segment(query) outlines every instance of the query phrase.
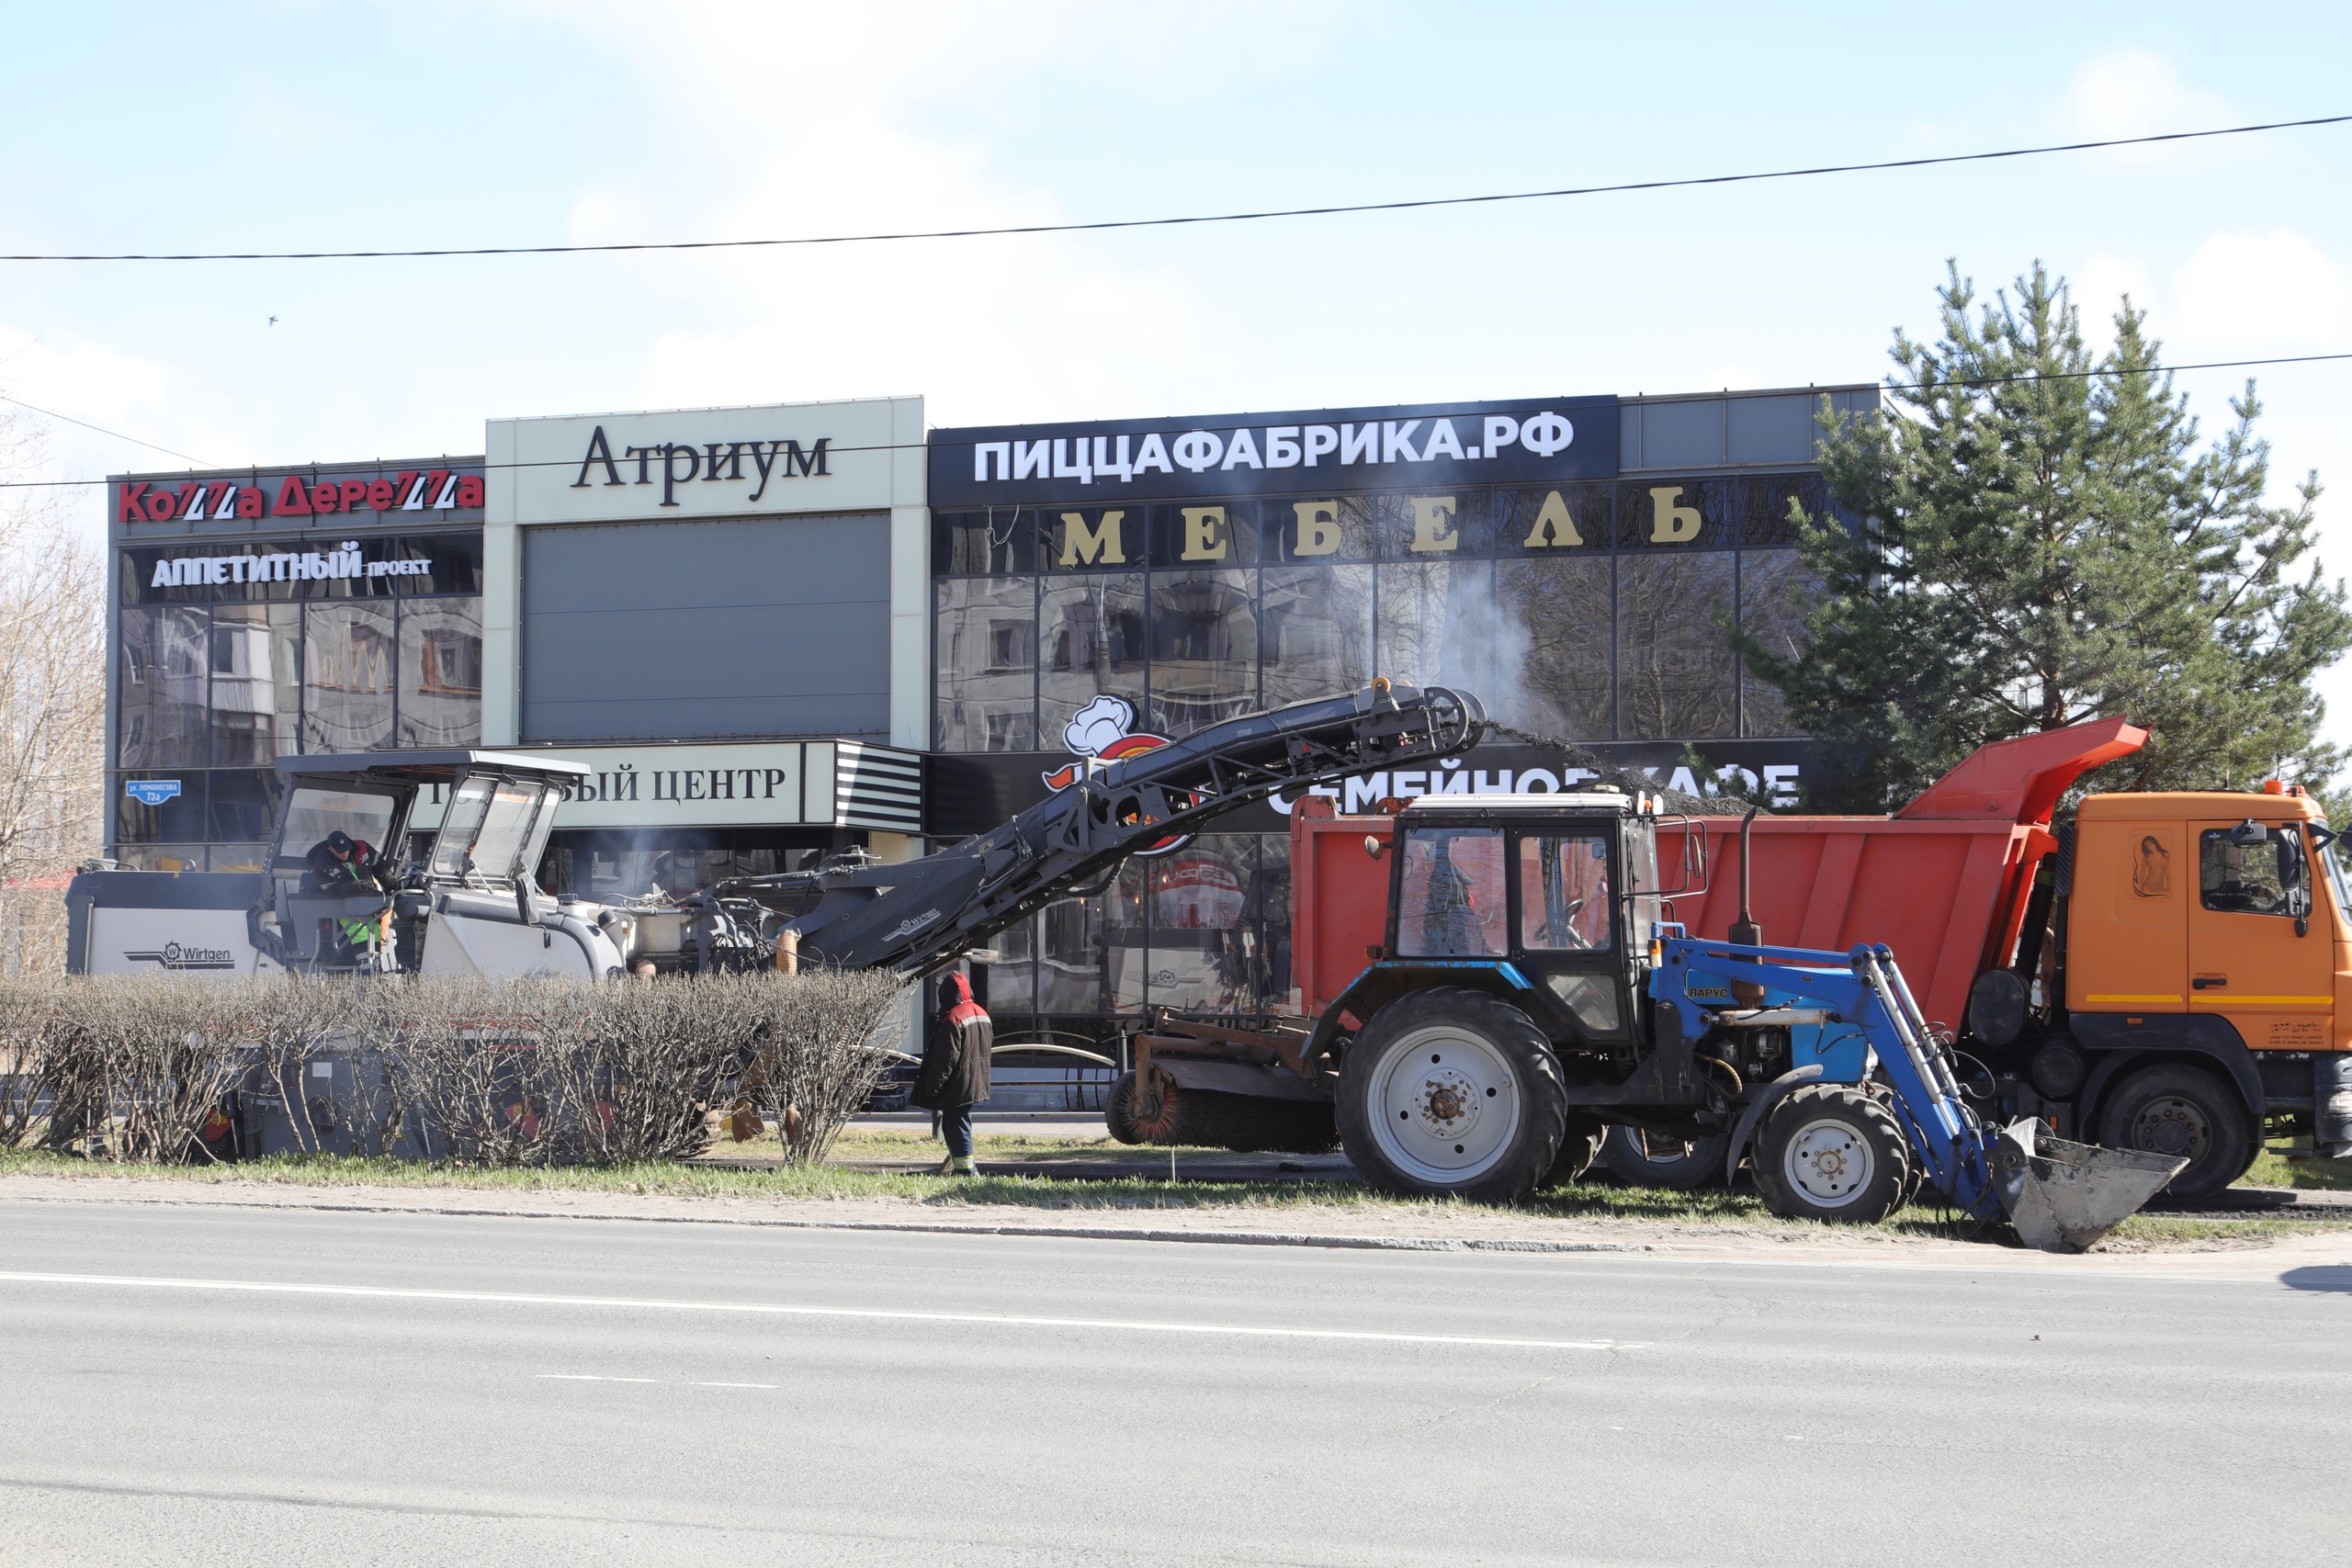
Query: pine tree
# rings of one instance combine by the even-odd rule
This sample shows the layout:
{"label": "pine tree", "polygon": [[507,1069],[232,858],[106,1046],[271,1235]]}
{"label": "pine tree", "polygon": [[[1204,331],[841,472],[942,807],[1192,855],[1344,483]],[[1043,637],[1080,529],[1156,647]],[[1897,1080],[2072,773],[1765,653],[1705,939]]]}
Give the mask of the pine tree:
{"label": "pine tree", "polygon": [[2345,759],[2318,738],[2324,707],[2309,682],[2352,646],[2346,592],[2312,559],[2319,483],[2310,475],[2289,508],[2266,505],[2270,449],[2253,431],[2261,411],[2252,381],[2231,404],[2233,425],[2200,451],[2199,429],[2128,296],[2115,319],[2115,346],[2094,362],[2066,287],[2040,266],[1978,310],[1973,286],[1952,268],[1939,291],[1941,337],[1920,343],[1897,331],[1887,412],[1838,423],[1824,406],[1821,464],[1838,516],[1795,513],[1806,571],[1807,650],[1788,660],[1734,633],[1751,668],[1783,689],[1797,726],[1815,739],[1825,774],[1808,792],[1812,809],[1889,810],[1985,742],[2118,714],[2152,729],[2148,748],[2101,771],[2100,789],[2245,788],[2277,771],[2324,788]]}

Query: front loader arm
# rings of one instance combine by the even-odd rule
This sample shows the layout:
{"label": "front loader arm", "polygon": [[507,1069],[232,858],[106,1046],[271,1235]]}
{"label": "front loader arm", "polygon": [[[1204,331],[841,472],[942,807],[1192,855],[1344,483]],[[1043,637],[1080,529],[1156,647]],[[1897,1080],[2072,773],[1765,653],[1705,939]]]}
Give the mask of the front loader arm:
{"label": "front loader arm", "polygon": [[809,874],[820,901],[784,928],[797,934],[801,958],[854,968],[888,968],[913,979],[930,974],[1046,904],[1108,880],[1130,854],[1168,838],[1197,832],[1249,803],[1361,773],[1454,755],[1475,746],[1486,732],[1486,715],[1476,696],[1436,687],[1421,690],[1379,681],[1355,693],[1236,717],[1167,745],[1113,763],[989,831],[913,863],[854,866]]}

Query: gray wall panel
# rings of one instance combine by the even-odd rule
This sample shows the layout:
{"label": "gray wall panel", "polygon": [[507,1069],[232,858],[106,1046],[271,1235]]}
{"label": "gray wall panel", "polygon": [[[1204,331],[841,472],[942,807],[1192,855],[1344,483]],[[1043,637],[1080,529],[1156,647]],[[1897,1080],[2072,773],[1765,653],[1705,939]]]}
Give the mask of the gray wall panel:
{"label": "gray wall panel", "polygon": [[1735,464],[1760,464],[1804,463],[1813,460],[1815,397],[1810,393],[1727,400],[1728,460]]}
{"label": "gray wall panel", "polygon": [[1711,399],[1690,401],[1649,403],[1643,410],[1643,463],[1645,468],[1714,467],[1724,463],[1724,399]]}
{"label": "gray wall panel", "polygon": [[817,735],[888,735],[889,685],[888,521],[886,513],[834,516],[535,527],[523,529],[521,734],[526,741]]}

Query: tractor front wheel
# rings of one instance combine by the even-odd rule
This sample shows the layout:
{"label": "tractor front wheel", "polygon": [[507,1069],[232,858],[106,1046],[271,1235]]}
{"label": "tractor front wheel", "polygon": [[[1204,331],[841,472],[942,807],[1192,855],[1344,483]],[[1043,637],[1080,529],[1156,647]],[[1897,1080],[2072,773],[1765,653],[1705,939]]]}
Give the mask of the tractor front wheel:
{"label": "tractor front wheel", "polygon": [[1810,1086],[1792,1091],[1768,1117],[1756,1146],[1755,1164],[1758,1188],[1771,1211],[1784,1218],[1860,1224],[1875,1224],[1901,1206],[1909,1182],[1910,1156],[1902,1131],[1885,1107],[1867,1094],[1843,1088]]}
{"label": "tractor front wheel", "polygon": [[1374,1188],[1399,1194],[1456,1196],[1482,1201],[1511,1202],[1531,1192],[1552,1172],[1568,1129],[1566,1090],[1559,1064],[1544,1034],[1526,1013],[1483,993],[1458,987],[1437,987],[1407,996],[1381,1010],[1362,1030],[1343,1060],[1335,1111],[1340,1139],[1358,1173]]}

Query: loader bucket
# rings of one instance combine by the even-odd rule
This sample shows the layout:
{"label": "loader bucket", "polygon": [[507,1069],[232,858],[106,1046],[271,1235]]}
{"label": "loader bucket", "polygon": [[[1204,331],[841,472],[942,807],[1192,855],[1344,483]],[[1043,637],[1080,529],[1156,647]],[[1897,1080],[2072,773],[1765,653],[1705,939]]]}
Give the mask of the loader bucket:
{"label": "loader bucket", "polygon": [[2135,1151],[2109,1149],[2056,1138],[2036,1120],[2023,1119],[2002,1130],[1993,1149],[1993,1174],[2000,1201],[2017,1232],[2028,1245],[2046,1251],[2084,1252],[2154,1197],[2188,1163],[2186,1158]]}

